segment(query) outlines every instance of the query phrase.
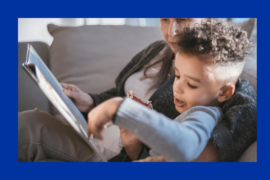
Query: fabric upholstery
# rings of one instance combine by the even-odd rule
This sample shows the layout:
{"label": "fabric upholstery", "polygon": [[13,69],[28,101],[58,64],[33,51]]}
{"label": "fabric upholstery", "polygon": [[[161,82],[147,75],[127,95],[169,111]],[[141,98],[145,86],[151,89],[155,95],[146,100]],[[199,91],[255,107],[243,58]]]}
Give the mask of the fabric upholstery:
{"label": "fabric upholstery", "polygon": [[99,93],[115,86],[114,82],[118,74],[131,59],[135,55],[140,51],[155,41],[163,38],[161,31],[158,27],[143,27],[121,26],[93,26],[67,27],[62,27],[51,24],[48,25],[48,30],[54,39],[50,49],[50,67],[52,72],[59,81],[59,82],[75,84],[81,89],[86,92],[93,93]]}
{"label": "fabric upholstery", "polygon": [[[242,73],[241,76],[241,78],[248,79],[250,83],[254,88],[257,92],[257,19],[253,18],[250,19],[250,20],[243,23],[242,23],[241,27],[247,31],[251,41],[253,42],[253,49],[250,55],[246,58],[246,62]],[[239,160],[239,162],[257,162],[257,141],[255,141],[242,155]],[[253,25],[253,26],[252,30],[248,24]]]}
{"label": "fabric upholstery", "polygon": [[238,162],[257,162],[257,141],[255,141],[242,155],[239,159]]}
{"label": "fabric upholstery", "polygon": [[257,92],[257,19],[253,19],[254,21],[254,26],[251,33],[250,38],[250,39],[253,43],[253,49],[250,55],[246,58],[246,62],[241,76],[243,78],[249,79],[250,83],[254,88]]}

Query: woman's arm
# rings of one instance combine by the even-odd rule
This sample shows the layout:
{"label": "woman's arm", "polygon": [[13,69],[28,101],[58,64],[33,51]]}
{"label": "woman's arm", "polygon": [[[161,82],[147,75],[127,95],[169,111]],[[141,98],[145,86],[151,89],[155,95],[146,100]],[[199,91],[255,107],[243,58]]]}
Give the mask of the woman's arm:
{"label": "woman's arm", "polygon": [[239,157],[257,138],[257,94],[252,86],[250,85],[248,80],[243,80],[239,78],[239,80],[236,85],[236,90],[234,94],[230,100],[226,101],[222,108],[224,115],[223,119],[215,128],[212,134],[211,139],[218,153],[218,161],[236,161]]}

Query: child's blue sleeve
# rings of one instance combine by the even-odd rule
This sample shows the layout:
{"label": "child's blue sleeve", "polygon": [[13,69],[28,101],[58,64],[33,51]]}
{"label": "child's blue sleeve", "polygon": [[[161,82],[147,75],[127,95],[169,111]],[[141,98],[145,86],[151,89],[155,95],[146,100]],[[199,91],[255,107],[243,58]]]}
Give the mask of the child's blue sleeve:
{"label": "child's blue sleeve", "polygon": [[170,119],[162,114],[155,111],[151,110],[132,100],[125,98],[117,110],[114,123],[124,128],[136,136],[141,141],[152,148],[149,155],[163,155],[167,161],[191,161],[197,158],[202,152],[211,136],[212,131],[216,125],[222,118],[222,113],[220,109],[216,107],[212,107],[196,106],[186,111],[176,118],[174,121]]}

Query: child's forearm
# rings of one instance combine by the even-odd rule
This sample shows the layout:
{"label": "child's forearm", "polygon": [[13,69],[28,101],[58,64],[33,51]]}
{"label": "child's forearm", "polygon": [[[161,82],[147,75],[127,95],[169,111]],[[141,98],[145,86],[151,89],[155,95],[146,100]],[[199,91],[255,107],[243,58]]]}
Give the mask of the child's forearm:
{"label": "child's forearm", "polygon": [[152,148],[161,155],[164,155],[167,161],[191,161],[198,157],[201,152],[202,152],[210,137],[211,133],[217,122],[218,121],[208,116],[202,120],[198,120],[194,117],[182,123],[177,122],[172,120],[161,114],[154,111],[148,109],[133,101],[128,99],[125,99],[119,107],[117,113],[115,117],[115,124],[116,124],[126,129],[132,133],[140,140]]}

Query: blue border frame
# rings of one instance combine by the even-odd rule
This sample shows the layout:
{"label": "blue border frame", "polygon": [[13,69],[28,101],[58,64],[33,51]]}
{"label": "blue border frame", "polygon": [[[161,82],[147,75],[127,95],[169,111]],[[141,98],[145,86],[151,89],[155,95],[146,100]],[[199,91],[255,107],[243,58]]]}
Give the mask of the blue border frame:
{"label": "blue border frame", "polygon": [[[194,179],[202,178],[217,179],[253,179],[261,177],[269,177],[267,170],[269,159],[268,145],[269,119],[266,113],[268,109],[269,96],[267,91],[269,86],[269,82],[267,73],[269,68],[269,37],[269,20],[266,15],[269,12],[267,4],[257,2],[237,1],[224,1],[220,2],[216,1],[207,2],[197,1],[181,1],[177,2],[169,1],[153,2],[135,1],[85,2],[79,1],[71,2],[65,1],[61,2],[51,1],[30,1],[11,2],[3,4],[1,10],[2,24],[1,28],[2,40],[1,46],[2,46],[1,91],[2,97],[1,110],[2,114],[1,133],[2,140],[1,151],[2,156],[1,161],[1,176],[4,179],[20,179],[24,178],[31,179],[101,179],[121,178],[128,179],[139,179],[143,178],[154,179],[158,178],[163,179],[183,178]],[[17,123],[18,79],[18,70],[14,67],[18,67],[17,58],[18,60],[18,36],[18,18],[63,17],[120,17],[162,17],[177,17],[181,16],[186,17],[236,17],[240,18],[251,17],[258,18],[258,85],[258,158],[258,163],[18,163],[17,156]]]}

